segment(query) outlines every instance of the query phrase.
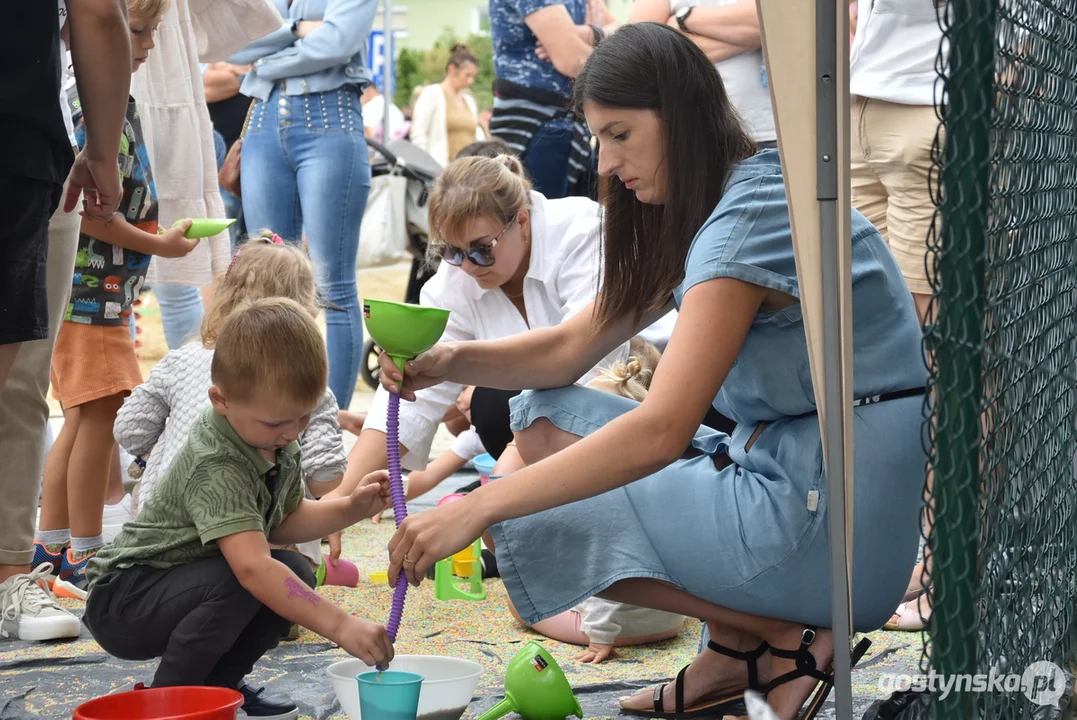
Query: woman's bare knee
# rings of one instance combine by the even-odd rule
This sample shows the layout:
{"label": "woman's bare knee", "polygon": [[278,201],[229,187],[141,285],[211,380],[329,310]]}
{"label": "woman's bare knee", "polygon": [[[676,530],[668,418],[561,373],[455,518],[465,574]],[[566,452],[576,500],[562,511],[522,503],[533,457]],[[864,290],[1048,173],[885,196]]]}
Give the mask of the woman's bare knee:
{"label": "woman's bare knee", "polygon": [[528,627],[527,623],[524,622],[518,612],[515,608],[510,598],[512,597],[506,596],[506,600],[509,611],[513,618],[524,627]]}
{"label": "woman's bare knee", "polygon": [[530,465],[538,462],[566,448],[580,439],[580,437],[560,429],[547,418],[537,418],[527,428],[515,433],[515,443],[521,457],[526,464]]}

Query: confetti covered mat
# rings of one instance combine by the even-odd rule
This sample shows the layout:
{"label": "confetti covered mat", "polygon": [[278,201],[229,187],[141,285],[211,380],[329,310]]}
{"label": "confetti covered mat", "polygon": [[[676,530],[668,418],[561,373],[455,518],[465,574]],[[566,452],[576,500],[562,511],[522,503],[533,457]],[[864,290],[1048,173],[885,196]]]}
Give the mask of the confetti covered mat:
{"label": "confetti covered mat", "polygon": [[[398,654],[425,654],[455,656],[477,661],[486,668],[465,718],[475,718],[502,698],[502,672],[511,658],[527,640],[541,640],[558,661],[576,691],[587,717],[600,718],[618,716],[617,698],[662,679],[670,678],[697,653],[699,623],[689,620],[678,639],[651,646],[619,649],[616,657],[596,666],[573,661],[577,648],[548,640],[516,623],[507,609],[507,595],[499,579],[485,581],[488,597],[483,602],[435,600],[432,582],[410,590],[396,649]],[[31,718],[69,718],[74,707],[88,699],[151,681],[156,662],[123,662],[106,655],[85,630],[77,642],[33,643],[0,640],[0,720]],[[323,668],[347,654],[320,637],[304,629],[298,642],[284,642],[258,664],[250,682],[293,697],[301,709],[301,717],[322,720],[344,718]],[[385,519],[379,526],[366,521],[345,533],[344,554],[361,568],[358,588],[324,587],[318,592],[351,613],[386,622],[392,593],[388,586],[371,582],[369,573],[385,569],[386,548],[394,523]],[[874,645],[853,679],[856,704],[861,711],[873,700],[889,694],[879,689],[880,673],[914,673],[921,654],[921,637],[914,633],[873,633]],[[81,604],[64,601],[66,607],[81,615]]]}

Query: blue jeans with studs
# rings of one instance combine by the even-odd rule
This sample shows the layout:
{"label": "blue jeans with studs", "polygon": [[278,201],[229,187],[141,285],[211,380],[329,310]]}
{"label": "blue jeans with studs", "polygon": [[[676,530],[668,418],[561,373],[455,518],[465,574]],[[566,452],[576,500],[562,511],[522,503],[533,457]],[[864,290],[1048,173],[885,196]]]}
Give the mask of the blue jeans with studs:
{"label": "blue jeans with studs", "polygon": [[349,407],[362,359],[363,327],[356,282],[356,265],[360,228],[370,186],[370,168],[358,88],[350,85],[330,92],[285,96],[277,86],[267,101],[255,105],[242,150],[242,199],[244,216],[249,233],[270,229],[289,242],[301,243],[304,231],[324,299],[335,308],[326,309],[329,385],[342,409]]}

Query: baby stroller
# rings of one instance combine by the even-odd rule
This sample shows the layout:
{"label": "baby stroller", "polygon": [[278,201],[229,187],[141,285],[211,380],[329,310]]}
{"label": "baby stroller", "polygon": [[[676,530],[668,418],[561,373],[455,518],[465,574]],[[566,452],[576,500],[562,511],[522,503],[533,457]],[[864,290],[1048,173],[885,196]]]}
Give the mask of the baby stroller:
{"label": "baby stroller", "polygon": [[[418,303],[422,286],[436,272],[437,266],[426,261],[426,252],[429,232],[427,212],[427,201],[434,182],[443,170],[439,163],[426,153],[406,140],[397,140],[384,144],[367,137],[367,144],[374,151],[371,166],[372,178],[388,175],[400,175],[407,179],[405,205],[408,242],[407,250],[412,259],[409,279],[404,299],[408,303]],[[372,388],[377,388],[379,368],[378,358],[380,351],[369,338],[365,343],[360,373],[364,381]]]}

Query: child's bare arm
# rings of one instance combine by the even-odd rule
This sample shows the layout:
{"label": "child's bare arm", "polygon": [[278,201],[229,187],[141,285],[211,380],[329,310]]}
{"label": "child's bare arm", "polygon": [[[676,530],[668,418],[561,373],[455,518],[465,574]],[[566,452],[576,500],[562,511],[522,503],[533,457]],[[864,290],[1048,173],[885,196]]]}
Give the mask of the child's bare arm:
{"label": "child's bare arm", "polygon": [[276,545],[296,544],[319,539],[361,521],[364,517],[356,514],[352,498],[325,499],[317,501],[306,499],[301,500],[295,511],[286,516],[280,526],[270,534],[269,541]]}
{"label": "child's bare arm", "polygon": [[465,466],[467,461],[449,449],[428,465],[426,471],[418,471],[410,473],[408,486],[407,499],[411,500],[424,494],[429,491],[456,472]]}
{"label": "child's bare arm", "polygon": [[217,539],[217,543],[240,584],[256,598],[278,615],[309,629],[338,644],[349,653],[369,665],[386,665],[393,656],[392,644],[384,628],[371,621],[352,616],[319,595],[302,581],[285,565],[272,557],[265,536],[257,531],[246,531]]}
{"label": "child's bare arm", "polygon": [[161,234],[149,233],[127,222],[121,213],[115,213],[111,219],[103,222],[86,217],[82,218],[81,231],[87,235],[112,245],[144,254],[170,258],[184,257],[196,247],[199,241],[185,238],[184,234],[190,226],[189,220],[174,228],[168,230]]}
{"label": "child's bare arm", "polygon": [[269,540],[275,544],[290,544],[315,540],[348,527],[384,509],[390,501],[388,471],[381,470],[369,474],[363,478],[350,496],[343,498],[324,498],[318,501],[302,500],[295,511],[288,515],[277,529],[271,533]]}

